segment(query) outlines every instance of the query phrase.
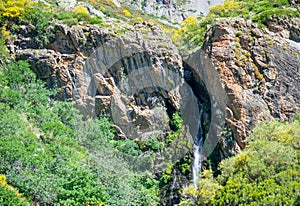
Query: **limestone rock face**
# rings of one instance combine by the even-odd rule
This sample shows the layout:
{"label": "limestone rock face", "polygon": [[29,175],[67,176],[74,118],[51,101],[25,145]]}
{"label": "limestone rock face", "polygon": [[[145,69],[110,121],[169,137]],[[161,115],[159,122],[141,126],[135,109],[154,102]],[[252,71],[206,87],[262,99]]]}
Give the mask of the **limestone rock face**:
{"label": "limestone rock face", "polygon": [[22,37],[17,41],[21,42],[22,47],[15,47],[17,58],[28,60],[38,77],[46,81],[48,88],[61,88],[60,99],[73,101],[84,116],[105,116],[111,118],[118,127],[121,135],[134,139],[139,137],[144,138],[151,136],[150,133],[165,135],[169,129],[169,120],[173,112],[179,111],[181,95],[178,89],[183,79],[183,71],[182,62],[176,48],[162,30],[156,26],[146,23],[139,23],[134,26],[128,26],[126,34],[118,37],[108,33],[108,31],[91,25],[78,25],[70,27],[59,23],[55,24],[55,41],[48,44],[46,49],[33,49],[30,44],[22,43]]}
{"label": "limestone rock face", "polygon": [[[284,121],[290,121],[294,115],[300,111],[300,57],[299,28],[300,19],[295,19],[290,20],[284,19],[273,20],[269,24],[269,28],[261,29],[251,22],[240,19],[221,19],[213,26],[212,26],[207,34],[207,40],[204,44],[203,49],[208,57],[212,60],[215,69],[217,69],[222,87],[226,94],[225,97],[228,112],[226,121],[232,130],[235,138],[241,148],[245,146],[244,140],[250,133],[252,128],[261,120],[269,120],[275,118]],[[207,70],[213,68],[202,68]]]}
{"label": "limestone rock face", "polygon": [[121,0],[122,3],[126,4],[130,4],[133,8],[141,10],[146,13],[158,16],[169,20],[173,22],[181,22],[189,16],[196,16],[202,13],[204,15],[208,14],[210,7],[214,5],[219,4],[223,2],[223,0],[212,0],[208,1],[200,0],[187,0],[189,1],[181,0]]}
{"label": "limestone rock face", "polygon": [[[125,138],[147,138],[154,132],[165,135],[169,129],[169,120],[173,112],[182,110],[182,98],[191,94],[181,92],[187,69],[183,64],[182,60],[176,48],[162,30],[156,26],[145,22],[140,22],[133,26],[125,25],[126,33],[120,36],[92,25],[78,25],[70,27],[57,22],[52,29],[56,32],[54,40],[43,49],[39,49],[26,38],[19,37],[9,47],[18,59],[26,59],[32,64],[32,68],[40,78],[46,81],[48,88],[61,88],[60,99],[73,101],[83,114],[87,116],[106,116],[112,119],[118,127],[119,135]],[[245,146],[245,140],[255,125],[262,120],[270,120],[274,118],[289,122],[295,114],[300,111],[300,73],[299,19],[274,19],[268,22],[268,28],[262,29],[250,21],[226,18],[218,20],[216,24],[209,28],[203,48],[192,61],[195,65],[202,62],[202,66],[200,78],[204,79],[209,92],[213,94],[226,112],[226,123],[232,130],[237,143],[241,149]],[[200,100],[205,93],[197,94]],[[198,87],[194,91],[202,91]],[[207,60],[213,63],[208,64]]]}

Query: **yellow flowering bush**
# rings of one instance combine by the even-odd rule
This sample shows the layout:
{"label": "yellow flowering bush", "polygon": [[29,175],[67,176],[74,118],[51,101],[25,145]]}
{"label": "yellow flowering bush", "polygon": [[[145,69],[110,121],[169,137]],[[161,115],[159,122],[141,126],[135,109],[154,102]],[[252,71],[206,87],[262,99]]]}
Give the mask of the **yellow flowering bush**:
{"label": "yellow flowering bush", "polygon": [[19,196],[20,198],[21,194],[17,191],[12,187],[13,186],[8,185],[6,180],[6,176],[1,174],[0,177],[0,188],[1,186],[3,187],[14,192],[16,196]]}
{"label": "yellow flowering bush", "polygon": [[82,13],[89,14],[88,10],[84,7],[81,5],[79,5],[75,7],[73,11],[74,12],[78,13]]}
{"label": "yellow flowering bush", "polygon": [[[185,196],[192,198],[193,196],[194,201],[195,201],[193,205],[210,205],[210,204],[214,198],[217,192],[221,187],[221,185],[213,178],[213,174],[212,170],[204,170],[201,174],[201,176],[198,181],[197,184],[197,188],[196,188],[192,185],[187,186],[189,187],[184,188],[182,192],[184,196]],[[179,204],[181,205],[185,205],[183,201],[183,204]]]}
{"label": "yellow flowering bush", "polygon": [[28,8],[29,8],[35,4],[37,3],[33,2],[29,1],[31,0],[10,0],[8,1],[4,1],[0,6],[0,16],[2,16],[8,18],[18,18],[22,16],[25,12],[27,7]]}
{"label": "yellow flowering bush", "polygon": [[199,24],[198,17],[196,16],[189,16],[180,24],[180,28],[178,29],[173,30],[173,34],[172,39],[175,43],[182,40],[187,35],[191,32],[193,32],[196,28],[197,30],[197,25]]}
{"label": "yellow flowering bush", "polygon": [[144,19],[142,17],[138,17],[137,16],[136,21],[143,21]]}
{"label": "yellow flowering bush", "polygon": [[105,12],[106,10],[107,9],[103,6],[101,6],[100,9],[101,12]]}
{"label": "yellow flowering bush", "polygon": [[7,30],[7,24],[4,24],[2,28],[1,29],[1,34],[4,39],[9,39],[10,33],[11,32]]}
{"label": "yellow flowering bush", "polygon": [[20,17],[21,15],[25,10],[26,9],[16,6],[11,7],[7,8],[3,14],[4,17],[12,17],[10,18],[16,17]]}
{"label": "yellow flowering bush", "polygon": [[122,11],[123,13],[126,17],[130,17],[131,15],[131,13],[129,11],[125,9],[125,10]]}
{"label": "yellow flowering bush", "polygon": [[5,175],[0,175],[0,185],[4,187],[6,187],[7,186],[6,177]]}
{"label": "yellow flowering bush", "polygon": [[219,4],[214,6],[209,9],[210,12],[216,15],[220,15],[221,16],[227,13],[227,14],[231,14],[230,13],[239,9],[241,9],[242,3],[243,2],[230,1],[226,1],[222,4]]}
{"label": "yellow flowering bush", "polygon": [[186,30],[188,27],[197,25],[198,23],[198,17],[196,16],[190,16],[186,18],[181,24],[181,29]]}
{"label": "yellow flowering bush", "polygon": [[235,164],[238,165],[242,166],[244,165],[251,160],[251,158],[246,152],[242,152],[240,155],[236,156],[235,160]]}

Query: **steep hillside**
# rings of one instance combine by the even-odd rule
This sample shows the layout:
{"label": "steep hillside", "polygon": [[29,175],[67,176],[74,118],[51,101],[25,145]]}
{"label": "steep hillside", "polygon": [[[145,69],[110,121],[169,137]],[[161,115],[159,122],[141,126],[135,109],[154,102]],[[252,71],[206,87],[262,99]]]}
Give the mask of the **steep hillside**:
{"label": "steep hillside", "polygon": [[147,1],[65,0],[53,1],[5,0],[0,3],[0,205],[226,205],[298,205],[300,190],[299,146],[300,78],[300,23],[299,2],[286,0],[242,1],[229,1],[213,6],[219,1]]}

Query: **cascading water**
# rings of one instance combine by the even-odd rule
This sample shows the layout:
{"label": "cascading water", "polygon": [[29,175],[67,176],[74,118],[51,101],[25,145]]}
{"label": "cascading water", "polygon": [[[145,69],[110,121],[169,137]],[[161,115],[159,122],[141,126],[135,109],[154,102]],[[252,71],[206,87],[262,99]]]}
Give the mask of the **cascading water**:
{"label": "cascading water", "polygon": [[[194,156],[192,168],[192,177],[194,188],[197,188],[198,177],[201,172],[203,160],[204,159],[203,154],[203,147],[206,130],[207,128],[203,127],[203,116],[208,117],[208,113],[207,115],[205,110],[204,112],[204,108],[210,104],[210,97],[208,92],[204,83],[198,74],[188,64],[184,64],[184,77],[185,81],[189,84],[191,91],[194,95],[195,100],[197,105],[193,105],[197,111],[192,114],[194,118],[193,119],[193,123],[189,124],[195,126],[195,130],[193,129],[191,133],[194,139],[193,148],[193,154]],[[209,121],[206,117],[204,121]]]}
{"label": "cascading water", "polygon": [[202,124],[202,120],[203,106],[198,100],[199,110],[199,116],[200,116],[198,120],[198,133],[194,141],[194,145],[193,150],[194,148],[194,154],[193,171],[193,180],[194,188],[198,188],[197,187],[198,176],[201,171],[202,165],[201,151],[203,143],[203,135]]}

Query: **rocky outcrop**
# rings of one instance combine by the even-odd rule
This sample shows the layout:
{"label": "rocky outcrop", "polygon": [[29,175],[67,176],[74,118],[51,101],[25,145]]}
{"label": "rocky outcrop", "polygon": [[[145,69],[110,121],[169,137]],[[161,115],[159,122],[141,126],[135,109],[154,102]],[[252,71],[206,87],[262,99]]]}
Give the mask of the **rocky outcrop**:
{"label": "rocky outcrop", "polygon": [[[70,27],[56,22],[52,29],[55,34],[55,40],[48,44],[45,49],[36,49],[35,45],[26,38],[19,37],[9,48],[20,59],[26,59],[32,64],[32,68],[40,78],[46,81],[48,88],[61,88],[60,98],[76,102],[83,114],[91,116],[95,115],[112,117],[122,134],[131,138],[135,138],[140,135],[157,130],[162,133],[169,130],[168,120],[174,111],[178,111],[181,106],[182,93],[177,89],[169,89],[181,85],[184,78],[184,67],[177,50],[163,31],[155,25],[144,22],[132,26],[124,24],[126,31],[125,35],[120,36],[92,25],[78,25]],[[199,54],[199,58],[207,58],[212,62],[212,66],[203,63],[200,78],[207,79],[205,83],[210,93],[221,94],[221,90],[226,91],[219,97],[218,102],[225,100],[222,109],[227,112],[226,123],[231,128],[239,147],[244,148],[246,137],[250,134],[251,130],[259,121],[277,118],[283,121],[290,121],[295,113],[299,112],[300,105],[299,76],[299,58],[300,22],[298,18],[290,19],[274,18],[267,23],[267,28],[260,28],[249,20],[227,18],[218,20],[216,24],[209,28],[203,48],[204,53]],[[132,81],[138,90],[133,92],[122,89],[122,85],[131,84],[125,80],[139,74],[133,78],[141,81]],[[217,70],[218,76],[211,72],[213,66]],[[21,27],[22,31],[26,33],[26,28]],[[219,86],[215,85],[216,80],[220,82]],[[160,88],[156,85],[162,86],[167,88]],[[85,83],[88,78],[89,84]]]}
{"label": "rocky outcrop", "polygon": [[[9,47],[19,59],[25,59],[32,63],[32,69],[37,73],[38,77],[46,81],[49,88],[61,88],[60,98],[76,102],[83,114],[88,115],[108,116],[114,118],[115,123],[120,126],[120,134],[124,134],[133,138],[151,131],[165,131],[169,129],[168,118],[181,107],[182,94],[177,89],[170,92],[164,88],[154,87],[153,83],[167,87],[176,87],[182,83],[184,70],[181,58],[176,49],[165,34],[157,26],[144,22],[132,26],[126,25],[127,34],[118,37],[104,29],[89,25],[79,25],[71,27],[58,23],[52,28],[56,36],[54,41],[47,45],[46,49],[38,49],[26,38],[15,39],[15,44]],[[205,53],[199,54],[199,58],[207,58],[212,62],[212,66],[203,63],[200,78],[207,79],[205,83],[208,90],[213,87],[216,95],[221,93],[221,89],[225,91],[219,99],[223,98],[226,105],[221,107],[227,112],[226,123],[233,131],[234,136],[239,146],[243,149],[245,141],[251,130],[259,121],[277,118],[283,121],[290,121],[294,114],[299,112],[299,79],[299,51],[300,27],[299,19],[273,19],[267,23],[268,28],[262,29],[250,21],[226,18],[218,20],[216,24],[208,30],[203,48]],[[130,85],[141,89],[129,95],[124,92],[119,85],[126,84],[126,77],[134,76],[137,70],[149,79],[142,79]],[[90,78],[91,84],[86,85],[84,77]],[[219,75],[210,72],[213,66]],[[219,86],[215,85],[216,80],[220,82]],[[165,80],[159,82],[157,79]]]}
{"label": "rocky outcrop", "polygon": [[292,5],[296,5],[297,10],[300,12],[300,1],[298,0],[289,0],[290,4]]}
{"label": "rocky outcrop", "polygon": [[141,10],[145,13],[150,14],[167,19],[173,22],[181,22],[189,16],[196,16],[202,13],[204,15],[208,14],[210,7],[217,4],[223,3],[223,0],[212,0],[208,1],[190,0],[186,1],[182,0],[132,0],[128,1],[122,0],[123,4],[130,4],[130,6],[136,9]]}
{"label": "rocky outcrop", "polygon": [[210,28],[206,36],[207,40],[204,44],[203,49],[212,62],[217,71],[222,87],[226,94],[225,99],[227,107],[227,111],[226,121],[232,130],[235,138],[241,148],[245,147],[245,139],[250,133],[252,128],[261,120],[268,120],[276,118],[282,121],[291,121],[292,117],[300,111],[300,60],[299,27],[300,19],[295,18],[290,20],[284,19],[280,19],[274,20],[268,24],[269,28],[260,28],[252,22],[241,19],[219,19],[215,25]]}
{"label": "rocky outcrop", "polygon": [[[47,45],[46,49],[36,49],[29,43],[22,38],[16,40],[20,46],[13,47],[18,59],[27,59],[31,64],[33,69],[39,78],[45,80],[48,88],[61,88],[60,98],[75,102],[84,116],[105,116],[111,118],[117,127],[120,135],[126,138],[149,138],[151,134],[164,135],[169,131],[169,120],[174,112],[179,110],[181,97],[178,87],[182,84],[183,76],[182,62],[177,50],[163,31],[154,25],[145,22],[131,26],[127,25],[127,33],[123,36],[117,36],[95,26],[91,25],[78,25],[70,27],[59,23],[54,24],[55,40]],[[122,85],[130,85],[130,91],[122,89]]]}

